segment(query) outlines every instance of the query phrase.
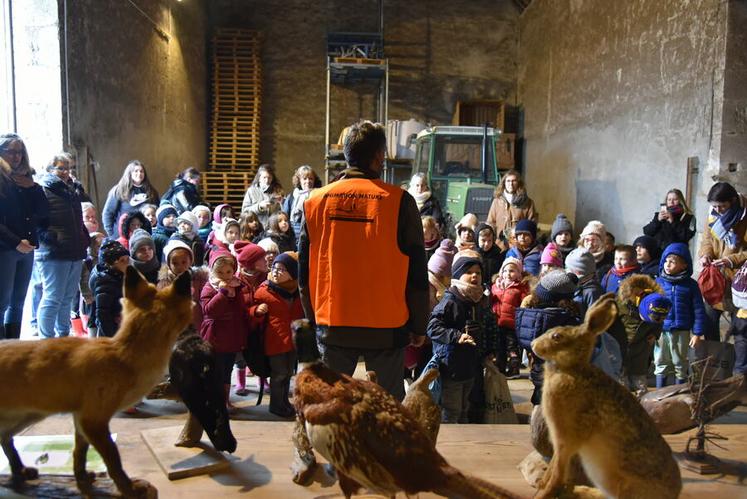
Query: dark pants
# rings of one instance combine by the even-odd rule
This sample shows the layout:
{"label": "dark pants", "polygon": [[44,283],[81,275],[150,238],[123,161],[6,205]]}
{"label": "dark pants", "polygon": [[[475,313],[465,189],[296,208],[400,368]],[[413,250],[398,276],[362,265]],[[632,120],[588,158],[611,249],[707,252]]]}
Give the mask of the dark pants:
{"label": "dark pants", "polygon": [[469,396],[472,391],[474,379],[469,379],[462,381],[454,381],[445,377],[441,380],[442,386],[441,403],[442,411],[442,423],[469,423],[468,415],[470,403],[469,402]]}
{"label": "dark pants", "polygon": [[271,372],[270,393],[270,410],[275,412],[286,410],[291,407],[289,399],[290,386],[290,382],[296,362],[296,355],[294,351],[268,356],[269,360]]}
{"label": "dark pants", "polygon": [[730,331],[734,338],[734,344],[736,356],[734,371],[735,374],[747,374],[747,319],[740,318],[733,316],[732,323]]}
{"label": "dark pants", "polygon": [[215,366],[221,380],[224,385],[230,385],[233,366],[236,355],[233,351],[228,353],[214,353],[215,359]]}
{"label": "dark pants", "polygon": [[[26,254],[14,250],[0,251],[0,275],[3,279],[0,283],[0,311],[3,315],[3,319],[0,324],[0,339],[11,339],[20,337],[20,325],[22,321],[23,306],[30,280],[34,261],[33,251]],[[5,328],[6,323],[13,326],[7,335]]]}
{"label": "dark pants", "polygon": [[404,397],[404,384],[403,380],[404,360],[404,348],[378,349],[347,348],[331,345],[325,345],[321,341],[318,344],[322,360],[329,368],[343,374],[353,376],[359,357],[363,356],[367,371],[375,371],[378,379],[378,384],[395,397],[398,401],[402,401]]}
{"label": "dark pants", "polygon": [[534,389],[531,398],[531,403],[538,406],[541,402],[542,389],[544,381],[544,360],[534,355],[533,356],[532,363],[529,376],[534,386]]}
{"label": "dark pants", "polygon": [[707,319],[704,335],[706,340],[717,341],[721,341],[720,328],[720,320],[721,316],[724,312],[720,310],[717,310],[712,307],[706,302],[704,302],[704,306]]}

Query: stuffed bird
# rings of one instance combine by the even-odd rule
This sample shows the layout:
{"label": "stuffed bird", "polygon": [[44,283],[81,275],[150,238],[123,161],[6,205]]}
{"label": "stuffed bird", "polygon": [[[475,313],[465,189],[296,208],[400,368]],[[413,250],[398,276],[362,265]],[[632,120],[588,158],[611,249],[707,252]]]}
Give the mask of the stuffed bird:
{"label": "stuffed bird", "polygon": [[315,333],[307,320],[293,322],[293,335],[300,367],[296,382],[293,402],[297,413],[297,423],[294,431],[295,459],[293,467],[295,482],[304,485],[310,481],[316,464],[314,449],[327,459],[338,475],[340,486],[346,499],[363,487],[375,493],[392,497],[401,490],[409,495],[429,491],[452,498],[514,498],[511,493],[486,481],[464,474],[448,464],[438,452],[426,431],[407,409],[377,384],[364,380],[359,380],[333,371],[320,362]]}

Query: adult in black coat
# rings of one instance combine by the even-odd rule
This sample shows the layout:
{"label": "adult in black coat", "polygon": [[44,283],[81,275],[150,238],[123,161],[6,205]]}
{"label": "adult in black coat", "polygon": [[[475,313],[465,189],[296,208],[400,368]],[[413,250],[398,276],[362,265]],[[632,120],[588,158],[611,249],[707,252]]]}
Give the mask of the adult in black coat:
{"label": "adult in black coat", "polygon": [[43,293],[37,314],[38,329],[42,337],[47,338],[69,335],[71,306],[77,292],[86,251],[90,243],[90,238],[83,222],[80,196],[75,190],[70,178],[71,158],[66,154],[55,155],[47,168],[48,172],[40,181],[49,205],[48,216],[42,219],[39,232],[40,246],[35,255],[35,260],[43,287]]}
{"label": "adult in black coat", "polygon": [[666,195],[665,202],[661,204],[660,209],[654,216],[651,222],[643,227],[644,234],[652,237],[656,240],[660,250],[662,251],[670,244],[674,242],[681,242],[687,244],[696,232],[695,223],[695,219],[691,211],[687,205],[682,192],[678,189],[672,189]]}
{"label": "adult in black coat", "polygon": [[160,205],[165,205],[169,204],[175,207],[178,213],[181,214],[186,211],[190,211],[199,205],[207,205],[207,203],[203,200],[199,191],[199,187],[201,176],[200,171],[193,167],[189,167],[179,173],[166,192],[161,199]]}
{"label": "adult in black coat", "polygon": [[26,148],[22,139],[17,134],[2,134],[0,138],[0,276],[0,319],[0,339],[20,337],[23,307],[33,266],[34,250],[38,245],[37,231],[42,219],[47,216],[48,204],[42,188],[34,182]]}

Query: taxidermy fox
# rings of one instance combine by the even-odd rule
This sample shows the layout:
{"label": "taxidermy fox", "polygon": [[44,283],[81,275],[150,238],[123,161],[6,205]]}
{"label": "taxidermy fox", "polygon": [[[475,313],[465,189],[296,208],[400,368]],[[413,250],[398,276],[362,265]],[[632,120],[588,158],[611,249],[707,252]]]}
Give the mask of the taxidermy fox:
{"label": "taxidermy fox", "polygon": [[[564,326],[553,328],[532,342],[532,350],[546,361],[544,386],[541,407],[548,426],[553,449],[553,456],[535,497],[541,499],[555,497],[567,484],[569,465],[573,456],[578,454],[586,474],[606,498],[666,499],[678,497],[682,485],[679,469],[669,446],[659,433],[653,421],[635,397],[619,383],[590,363],[592,351],[597,336],[610,327],[616,316],[617,310],[613,294],[605,294],[588,310],[585,322],[579,326]],[[600,496],[588,490],[586,496]]]}
{"label": "taxidermy fox", "polygon": [[171,286],[159,291],[132,267],[128,267],[125,275],[122,320],[120,328],[114,337],[89,339],[70,337],[30,342],[14,340],[0,342],[0,427],[0,439],[11,468],[14,481],[37,478],[38,470],[24,466],[13,444],[13,435],[52,414],[68,412],[73,414],[75,427],[74,472],[78,487],[84,492],[90,488],[94,476],[85,471],[86,454],[90,442],[103,458],[109,474],[122,494],[127,497],[152,495],[155,491],[146,481],[131,480],[123,470],[118,449],[110,437],[109,422],[115,412],[137,403],[162,378],[177,337],[192,319],[191,276],[185,271]]}

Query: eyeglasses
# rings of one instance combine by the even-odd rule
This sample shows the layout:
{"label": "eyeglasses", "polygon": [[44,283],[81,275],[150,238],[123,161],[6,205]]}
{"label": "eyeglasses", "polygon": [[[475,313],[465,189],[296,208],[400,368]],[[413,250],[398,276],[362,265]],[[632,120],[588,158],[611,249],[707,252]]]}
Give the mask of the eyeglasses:
{"label": "eyeglasses", "polygon": [[70,167],[66,166],[61,166],[58,165],[54,166],[54,168],[55,170],[63,172],[68,172],[72,169]]}

